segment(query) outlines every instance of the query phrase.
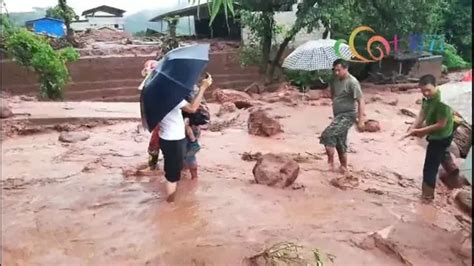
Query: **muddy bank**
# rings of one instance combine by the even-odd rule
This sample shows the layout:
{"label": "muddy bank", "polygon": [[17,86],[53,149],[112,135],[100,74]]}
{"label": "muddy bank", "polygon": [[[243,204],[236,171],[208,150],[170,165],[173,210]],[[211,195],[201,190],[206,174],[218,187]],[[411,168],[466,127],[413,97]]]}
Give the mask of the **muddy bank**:
{"label": "muddy bank", "polygon": [[[321,104],[325,99],[312,102],[298,101],[295,107],[279,102],[265,104],[264,109],[281,123],[285,131],[273,137],[250,136],[247,131],[248,110],[238,110],[218,118],[222,120],[235,119],[229,125],[214,132],[204,131],[198,156],[200,178],[194,182],[185,174],[176,204],[165,203],[163,197],[163,173],[159,171],[152,175],[123,175],[125,169],[133,169],[146,162],[149,134],[137,129],[138,121],[88,129],[89,139],[73,144],[58,142],[58,132],[8,139],[3,142],[2,166],[3,236],[2,254],[5,265],[59,264],[96,265],[240,265],[243,259],[251,257],[280,242],[289,241],[331,256],[335,265],[472,265],[472,258],[458,255],[465,232],[471,232],[470,218],[457,209],[454,202],[454,191],[449,191],[439,181],[435,203],[431,205],[421,205],[419,199],[424,152],[423,141],[414,139],[399,140],[412,118],[399,113],[400,108],[418,109],[414,95],[388,93],[383,97],[398,99],[397,107],[376,101],[367,105],[368,118],[380,121],[381,131],[374,133],[360,133],[351,129],[349,163],[358,186],[344,190],[331,186],[331,180],[342,176],[329,170],[324,160],[324,151],[317,138],[330,120],[332,107]],[[255,162],[240,159],[245,152],[303,154],[311,154],[310,158],[300,163],[300,171],[296,183],[305,189],[282,189],[255,184],[252,172]],[[221,106],[210,103],[211,113],[216,114]]]}

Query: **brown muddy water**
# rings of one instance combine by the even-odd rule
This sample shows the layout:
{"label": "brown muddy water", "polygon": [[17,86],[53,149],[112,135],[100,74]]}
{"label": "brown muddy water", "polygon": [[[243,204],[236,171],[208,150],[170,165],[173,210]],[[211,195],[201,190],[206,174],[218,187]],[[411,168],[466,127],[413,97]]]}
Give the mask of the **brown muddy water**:
{"label": "brown muddy water", "polygon": [[[472,257],[463,257],[457,252],[464,235],[472,229],[454,216],[464,215],[454,207],[451,192],[440,183],[434,205],[420,204],[421,171],[424,155],[423,141],[413,139],[399,140],[413,119],[398,113],[400,108],[420,108],[415,103],[419,95],[385,93],[382,100],[367,105],[368,118],[380,121],[383,131],[376,133],[361,133],[351,130],[349,160],[354,176],[359,179],[359,187],[342,190],[331,185],[330,180],[340,175],[328,171],[318,136],[331,119],[331,108],[318,102],[290,107],[281,103],[267,104],[270,115],[279,116],[285,132],[272,138],[249,136],[246,130],[247,111],[242,110],[228,116],[240,115],[235,124],[221,132],[204,132],[201,141],[203,148],[198,155],[200,178],[191,181],[186,173],[179,187],[177,202],[171,204],[164,202],[161,172],[140,176],[123,174],[147,161],[146,149],[149,134],[139,130],[136,121],[89,129],[90,138],[84,142],[65,144],[58,141],[59,132],[6,139],[2,145],[2,237],[3,265],[241,265],[245,259],[278,242],[289,241],[332,255],[334,265],[472,265]],[[255,163],[240,160],[243,152],[277,152],[311,154],[313,159],[300,163],[301,170],[295,188],[279,189],[253,184],[252,169]],[[373,232],[379,232],[383,240],[374,241],[373,246],[365,244]],[[388,98],[400,100],[396,107],[383,102]],[[212,105],[214,113],[219,107]]]}

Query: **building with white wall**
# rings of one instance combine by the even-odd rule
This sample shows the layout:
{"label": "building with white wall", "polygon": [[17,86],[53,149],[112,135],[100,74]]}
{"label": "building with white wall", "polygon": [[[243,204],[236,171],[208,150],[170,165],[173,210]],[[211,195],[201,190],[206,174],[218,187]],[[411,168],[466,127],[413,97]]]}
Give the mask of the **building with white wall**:
{"label": "building with white wall", "polygon": [[[290,11],[275,12],[274,18],[276,25],[284,27],[284,32],[273,37],[277,43],[281,43],[284,38],[285,31],[290,29],[294,24],[296,20],[297,4],[294,4]],[[317,40],[322,38],[325,29],[322,25],[319,29],[314,29],[311,33],[307,33],[306,29],[303,29],[296,35],[294,39],[289,45],[290,49],[296,47],[310,40]],[[242,29],[242,39],[244,43],[249,39],[249,30],[244,27]]]}
{"label": "building with white wall", "polygon": [[96,29],[104,27],[112,28],[118,30],[123,30],[125,21],[123,15],[127,11],[116,8],[104,5],[98,7],[86,10],[81,14],[85,19],[72,22],[71,26],[74,31],[84,31],[88,29]]}

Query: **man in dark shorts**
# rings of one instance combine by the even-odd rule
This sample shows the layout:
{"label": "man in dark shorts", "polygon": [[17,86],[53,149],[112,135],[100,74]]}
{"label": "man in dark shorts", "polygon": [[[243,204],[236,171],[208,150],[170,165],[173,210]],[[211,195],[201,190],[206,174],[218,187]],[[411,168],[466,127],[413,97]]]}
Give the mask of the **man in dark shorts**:
{"label": "man in dark shorts", "polygon": [[[357,127],[362,132],[364,128],[364,103],[362,97],[362,91],[359,83],[357,79],[348,72],[348,62],[338,58],[333,64],[333,69],[334,75],[329,84],[330,88],[331,96],[333,103],[333,110],[334,118],[330,125],[321,133],[320,141],[325,147],[328,158],[328,162],[332,170],[334,170],[334,155],[337,150],[340,163],[340,171],[345,174],[348,170],[347,151],[347,140],[348,132],[352,125],[357,122]],[[356,112],[356,102],[358,107]]]}

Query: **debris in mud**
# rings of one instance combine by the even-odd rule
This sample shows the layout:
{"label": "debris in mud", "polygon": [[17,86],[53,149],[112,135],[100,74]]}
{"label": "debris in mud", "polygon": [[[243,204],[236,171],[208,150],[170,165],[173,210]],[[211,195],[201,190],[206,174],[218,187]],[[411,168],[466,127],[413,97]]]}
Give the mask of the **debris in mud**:
{"label": "debris in mud", "polygon": [[287,156],[290,158],[291,158],[298,163],[308,163],[317,160],[322,160],[322,158],[318,155],[309,152],[305,152],[305,155],[303,155],[299,153],[282,153],[282,155]]}
{"label": "debris in mud", "polygon": [[[290,242],[281,242],[283,243],[278,243],[251,257],[245,259],[247,265],[252,266],[266,266],[289,265],[301,266],[312,265],[324,265],[323,257],[317,249],[312,250],[306,249],[302,246],[300,246]],[[330,256],[328,256],[329,261],[330,260],[334,259]]]}
{"label": "debris in mud", "polygon": [[306,94],[308,100],[315,101],[319,100],[323,98],[327,98],[327,92],[324,90],[309,90]]}
{"label": "debris in mud", "polygon": [[140,166],[134,169],[122,169],[122,175],[126,178],[132,177],[136,177],[155,176],[157,175],[161,172],[158,170],[152,170],[148,168],[146,167],[148,166]]}
{"label": "debris in mud", "polygon": [[[293,86],[292,86],[288,84],[284,83],[280,85],[280,87],[274,92],[269,92],[262,94],[262,95],[261,99],[266,102],[271,103],[280,102],[284,102],[292,105],[297,103],[296,102],[300,97],[301,94],[298,89]],[[317,98],[320,96],[314,96]]]}
{"label": "debris in mud", "polygon": [[[472,260],[472,232],[469,233],[461,237],[463,239],[457,245],[451,246],[451,250],[455,253],[464,258]],[[469,265],[469,262],[468,264],[465,265]]]}
{"label": "debris in mud", "polygon": [[1,103],[0,118],[3,119],[8,118],[13,116],[13,111],[12,113],[11,109],[6,101],[2,100]]}
{"label": "debris in mud", "polygon": [[366,98],[365,101],[366,104],[377,103],[375,102],[380,102],[384,99],[382,97],[378,95],[374,95],[374,96],[369,97],[371,98]]}
{"label": "debris in mud", "polygon": [[262,252],[247,259],[248,265],[253,266],[258,266],[277,265],[281,264],[292,265],[307,265],[307,263],[298,253],[299,250],[302,249],[302,246],[298,246],[292,243],[283,242],[285,243],[279,243],[267,249]]}
{"label": "debris in mud", "polygon": [[387,239],[387,236],[382,236],[380,232],[375,232],[366,237],[361,243],[357,244],[358,247],[364,250],[371,250],[377,248],[383,252],[394,257],[405,265],[413,265],[399,250],[400,249],[396,244],[391,241]]}
{"label": "debris in mud", "polygon": [[371,194],[382,195],[384,194],[384,192],[378,189],[374,188],[369,188],[364,191]]}
{"label": "debris in mud", "polygon": [[412,110],[406,108],[402,108],[401,110],[400,108],[400,113],[407,116],[414,118],[418,117],[417,116],[416,112]]}
{"label": "debris in mud", "polygon": [[283,132],[282,128],[280,124],[277,120],[270,117],[265,111],[261,110],[258,110],[251,112],[248,121],[248,130],[249,134],[259,136],[264,136],[269,137],[277,134]]}
{"label": "debris in mud", "polygon": [[[318,155],[311,153],[307,152],[303,155],[299,153],[282,153],[278,154],[292,159],[298,163],[307,163],[312,162],[316,160],[322,160],[322,158]],[[242,160],[247,161],[257,161],[262,157],[262,153],[260,152],[253,153],[251,152],[244,152],[241,157]]]}
{"label": "debris in mud", "polygon": [[208,126],[208,130],[212,132],[219,132],[223,130],[232,126],[238,119],[240,115],[238,115],[229,120],[212,120]]}
{"label": "debris in mud", "polygon": [[263,184],[269,186],[274,186],[282,188],[288,187],[294,183],[298,176],[300,168],[297,162],[290,158],[286,156],[282,155],[269,153],[262,156],[257,162],[253,169],[254,178],[257,184]]}
{"label": "debris in mud", "polygon": [[472,195],[470,191],[469,191],[464,190],[460,191],[456,194],[455,199],[458,205],[461,209],[462,210],[472,216]]}
{"label": "debris in mud", "polygon": [[330,182],[330,184],[342,190],[352,189],[358,187],[359,185],[359,179],[355,176],[352,174],[346,174],[346,175],[336,178],[332,179]]}
{"label": "debris in mud", "polygon": [[132,37],[128,34],[122,31],[120,31],[107,27],[101,27],[103,28],[95,29],[91,29],[87,30],[82,33],[78,34],[78,41],[81,42],[85,43],[106,42],[122,42],[125,40],[130,40]]}
{"label": "debris in mud", "polygon": [[296,183],[292,185],[292,189],[295,190],[305,190],[306,188],[306,186],[302,184],[296,184]]}
{"label": "debris in mud", "polygon": [[364,130],[366,132],[372,132],[370,133],[379,132],[381,130],[380,123],[378,121],[369,119],[370,120],[365,121]]}
{"label": "debris in mud", "polygon": [[219,117],[223,115],[228,113],[232,113],[236,111],[237,109],[236,105],[234,103],[230,102],[224,102],[220,107],[219,111],[218,112],[216,115]]}
{"label": "debris in mud", "polygon": [[90,138],[90,136],[88,133],[82,132],[68,132],[64,131],[66,132],[61,132],[60,136],[58,138],[59,141],[67,143],[74,143],[82,141],[84,141]]}
{"label": "debris in mud", "polygon": [[247,93],[234,90],[226,89],[216,89],[213,93],[212,95],[214,99],[218,102],[222,104],[228,102],[235,104],[235,106],[239,109],[249,108],[249,107],[253,106],[252,99]]}
{"label": "debris in mud", "polygon": [[244,152],[241,157],[242,160],[247,161],[257,161],[262,157],[262,153],[258,152],[254,153],[248,152]]}
{"label": "debris in mud", "polygon": [[393,99],[395,100],[388,101],[387,104],[393,106],[397,106],[399,101],[398,99]]}

